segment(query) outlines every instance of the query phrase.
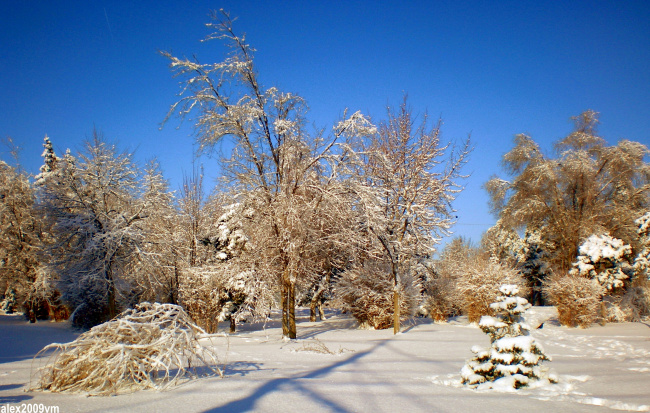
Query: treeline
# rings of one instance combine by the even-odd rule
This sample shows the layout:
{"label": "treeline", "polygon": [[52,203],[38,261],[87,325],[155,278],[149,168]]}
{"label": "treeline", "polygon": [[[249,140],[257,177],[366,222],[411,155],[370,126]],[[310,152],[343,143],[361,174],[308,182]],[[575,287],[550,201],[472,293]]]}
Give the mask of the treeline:
{"label": "treeline", "polygon": [[[314,321],[325,303],[351,313],[363,326],[400,329],[400,320],[420,312],[439,320],[462,313],[474,320],[487,313],[502,283],[519,284],[535,304],[557,303],[564,323],[585,325],[596,320],[648,317],[648,182],[647,147],[627,140],[610,147],[596,135],[596,114],[588,111],[576,119],[576,131],[558,143],[553,157],[546,157],[532,139],[521,134],[503,160],[512,181],[495,178],[486,183],[498,221],[476,248],[460,238],[453,241],[434,260],[435,246],[454,224],[451,203],[461,188],[461,169],[470,151],[469,140],[458,149],[441,142],[440,124],[412,114],[406,102],[387,110],[386,119],[375,122],[361,113],[345,114],[329,131],[308,131],[306,102],[298,96],[259,84],[251,47],[234,32],[227,14],[214,15],[212,39],[222,40],[231,52],[224,61],[210,65],[164,53],[183,86],[179,101],[172,106],[166,120],[175,115],[193,118],[200,151],[209,151],[226,139],[234,149],[221,159],[222,183],[205,199],[201,170],[185,178],[181,190],[172,192],[155,161],[143,167],[96,132],[80,153],[56,154],[47,136],[40,174],[32,178],[3,162],[0,166],[0,291],[5,311],[22,310],[32,319],[71,317],[75,326],[91,327],[142,301],[180,303],[197,323],[214,332],[218,322],[230,320],[232,330],[239,321],[267,316],[272,308],[282,309],[283,335],[296,338],[295,311],[297,305],[310,306]],[[562,302],[584,302],[583,308],[575,305],[564,311]]]}

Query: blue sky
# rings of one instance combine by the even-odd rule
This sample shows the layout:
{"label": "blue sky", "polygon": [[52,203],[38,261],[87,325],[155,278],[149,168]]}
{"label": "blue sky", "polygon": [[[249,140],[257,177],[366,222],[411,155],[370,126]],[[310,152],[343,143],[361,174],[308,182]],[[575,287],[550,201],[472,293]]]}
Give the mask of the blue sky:
{"label": "blue sky", "polygon": [[[22,149],[21,162],[26,170],[35,174],[40,166],[43,135],[50,136],[58,153],[79,149],[95,126],[123,149],[134,150],[140,163],[157,156],[172,187],[177,189],[183,175],[192,169],[193,143],[191,124],[179,125],[175,120],[158,130],[179,88],[159,50],[171,51],[174,55],[195,55],[204,63],[223,59],[225,50],[219,42],[198,42],[209,33],[204,26],[209,10],[223,8],[239,19],[234,25],[257,50],[256,61],[263,84],[304,96],[310,107],[309,119],[318,127],[330,128],[346,108],[360,110],[378,120],[384,117],[386,104],[397,105],[406,92],[413,111],[443,118],[443,140],[461,143],[470,133],[475,149],[465,170],[471,177],[465,181],[466,188],[455,203],[458,219],[454,232],[479,242],[481,233],[496,221],[489,213],[483,183],[494,174],[504,175],[500,165],[501,156],[510,149],[516,133],[528,133],[550,153],[553,142],[571,131],[570,117],[590,108],[601,113],[600,133],[611,145],[624,138],[650,145],[650,2],[644,1],[494,1],[320,1],[316,2],[214,1],[0,1],[0,137],[11,136]],[[219,172],[215,160],[204,157],[197,161],[205,166],[209,187]],[[0,149],[0,158],[8,160],[7,150]]]}

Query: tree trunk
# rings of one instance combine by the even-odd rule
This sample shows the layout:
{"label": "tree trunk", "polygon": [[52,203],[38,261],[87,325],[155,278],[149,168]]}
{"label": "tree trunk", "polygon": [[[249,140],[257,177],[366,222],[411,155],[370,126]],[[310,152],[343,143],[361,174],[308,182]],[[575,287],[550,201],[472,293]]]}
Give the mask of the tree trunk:
{"label": "tree trunk", "polygon": [[109,265],[106,272],[106,278],[108,285],[108,304],[109,320],[115,318],[117,314],[116,297],[115,286],[112,273],[112,270]]}
{"label": "tree trunk", "polygon": [[319,312],[320,320],[323,321],[325,320],[325,316],[323,308],[323,304],[322,301],[319,301],[318,308]]}
{"label": "tree trunk", "polygon": [[235,319],[231,314],[230,321],[230,333],[235,333],[236,329],[236,324]]}
{"label": "tree trunk", "polygon": [[398,334],[400,331],[400,315],[399,296],[399,292],[396,285],[394,292],[394,334]]}
{"label": "tree trunk", "polygon": [[393,298],[394,312],[394,334],[398,334],[400,331],[400,316],[399,293],[399,289],[400,281],[397,270],[397,264],[393,258],[391,264],[394,281],[394,294]]}
{"label": "tree trunk", "polygon": [[295,284],[289,280],[283,280],[282,293],[282,321],[283,337],[286,337],[290,339],[296,339],[295,309]]}
{"label": "tree trunk", "polygon": [[317,304],[315,300],[312,300],[310,306],[310,322],[315,322],[316,320],[316,306]]}
{"label": "tree trunk", "polygon": [[316,309],[318,309],[318,313],[321,321],[325,320],[324,313],[322,307],[322,299],[325,292],[325,287],[319,286],[312,299],[310,303],[310,321],[315,323],[316,319]]}

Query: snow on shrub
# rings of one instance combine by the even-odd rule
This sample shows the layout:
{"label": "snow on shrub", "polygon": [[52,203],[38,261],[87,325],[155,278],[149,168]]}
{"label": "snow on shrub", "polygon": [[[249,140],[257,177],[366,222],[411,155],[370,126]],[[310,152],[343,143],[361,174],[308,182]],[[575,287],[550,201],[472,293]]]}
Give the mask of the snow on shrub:
{"label": "snow on shrub", "polygon": [[578,276],[563,276],[553,276],[544,282],[544,293],[548,300],[557,307],[559,318],[559,322],[563,325],[574,327],[580,326],[587,327],[596,321],[601,317],[601,299],[606,290],[596,280]]}
{"label": "snow on shrub", "polygon": [[[394,282],[388,264],[374,261],[344,272],[334,286],[335,304],[351,314],[359,323],[361,328],[385,329],[393,326],[393,316],[394,312],[393,301]],[[401,276],[399,296],[400,302],[400,314],[405,317],[411,316],[419,304],[421,287],[411,274],[406,273]]]}
{"label": "snow on shrub", "polygon": [[179,305],[141,303],[134,309],[127,310],[114,319],[94,327],[72,342],[64,344],[53,343],[47,346],[37,354],[36,358],[50,353],[47,364],[39,369],[40,377],[36,386],[31,389],[55,392],[83,392],[92,395],[109,395],[146,389],[166,390],[184,379],[196,377],[203,373],[223,375],[217,364],[218,360],[215,352],[199,344],[199,336],[206,333],[194,323]]}
{"label": "snow on shrub", "polygon": [[490,336],[491,348],[483,349],[477,346],[471,347],[475,357],[468,361],[461,371],[462,383],[478,389],[495,388],[501,388],[516,389],[528,386],[539,381],[554,382],[558,380],[539,365],[549,359],[544,353],[542,348],[529,334],[529,327],[523,323],[522,315],[530,306],[526,299],[517,296],[519,290],[517,286],[505,284],[500,287],[501,295],[489,307],[496,313],[496,317],[483,316],[478,324],[481,330]]}
{"label": "snow on shrub", "polygon": [[632,258],[632,250],[630,246],[626,244],[621,240],[607,235],[592,235],[580,246],[578,259],[569,272],[570,275],[586,277],[595,279],[610,292],[625,287],[625,280],[629,279],[634,270],[630,263]]}

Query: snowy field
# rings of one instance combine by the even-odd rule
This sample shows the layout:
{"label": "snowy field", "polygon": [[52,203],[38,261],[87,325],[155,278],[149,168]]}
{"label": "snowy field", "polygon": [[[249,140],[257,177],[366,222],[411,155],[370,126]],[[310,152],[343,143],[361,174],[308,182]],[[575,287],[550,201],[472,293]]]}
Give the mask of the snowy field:
{"label": "snowy field", "polygon": [[299,318],[297,341],[282,341],[279,324],[243,325],[239,332],[231,335],[217,334],[210,338],[225,366],[225,377],[194,380],[166,392],[144,391],[131,394],[103,397],[24,391],[29,385],[33,356],[48,343],[73,341],[77,334],[65,323],[41,322],[31,326],[20,316],[0,315],[0,408],[11,406],[57,406],[60,412],[241,412],[245,411],[278,412],[555,412],[650,411],[650,324],[638,323],[611,324],[583,329],[570,329],[557,325],[549,308],[533,308],[529,321],[533,324],[545,321],[543,327],[531,333],[554,360],[543,364],[559,375],[560,383],[535,389],[508,392],[476,391],[460,385],[460,369],[471,356],[472,345],[489,346],[489,337],[461,317],[447,324],[433,324],[430,319],[418,319],[403,326],[403,333],[393,336],[392,329],[380,331],[358,330],[353,319],[336,314],[324,322],[309,323],[302,311]]}

